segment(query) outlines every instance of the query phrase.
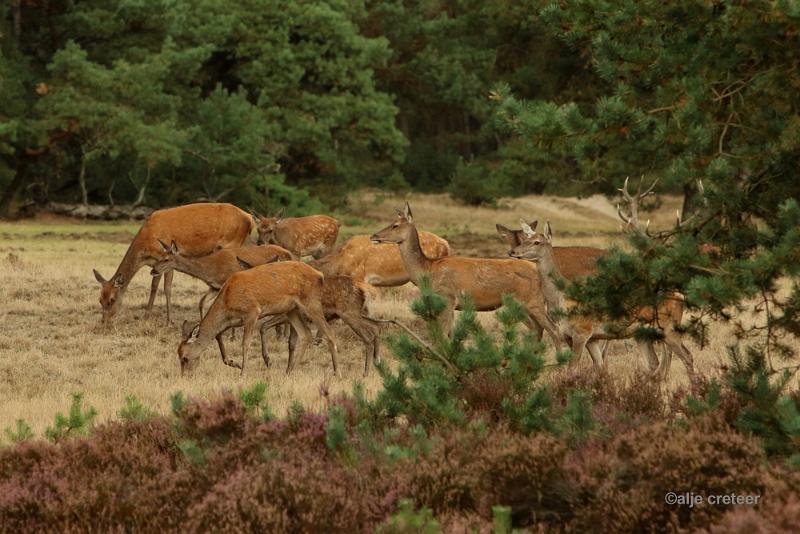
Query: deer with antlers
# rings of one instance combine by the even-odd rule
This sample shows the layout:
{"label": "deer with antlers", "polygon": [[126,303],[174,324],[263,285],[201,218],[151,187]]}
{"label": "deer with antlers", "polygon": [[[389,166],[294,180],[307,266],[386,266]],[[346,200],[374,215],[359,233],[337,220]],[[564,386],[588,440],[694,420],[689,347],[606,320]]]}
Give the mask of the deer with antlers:
{"label": "deer with antlers", "polygon": [[280,211],[275,217],[265,217],[253,212],[258,234],[257,244],[261,245],[270,243],[279,245],[298,257],[312,256],[318,259],[331,251],[337,239],[340,225],[339,221],[326,215],[314,215],[305,217],[289,218],[283,218]]}
{"label": "deer with antlers", "polygon": [[[151,214],[135,236],[113,276],[107,280],[95,269],[94,276],[101,285],[100,303],[102,307],[102,323],[109,324],[121,307],[124,295],[133,276],[144,266],[153,266],[165,256],[159,240],[180,242],[185,254],[191,256],[203,256],[220,249],[241,246],[255,226],[250,215],[231,204],[209,203],[205,204],[191,204],[157,211]],[[172,271],[164,271],[164,291],[166,298],[167,322],[170,322],[171,289],[173,276]],[[146,316],[150,314],[161,277],[160,275],[152,278],[150,294],[146,310]]]}
{"label": "deer with antlers", "polygon": [[[373,243],[368,235],[358,235],[350,238],[337,250],[311,263],[326,275],[338,275],[349,276],[359,282],[364,282],[376,287],[391,287],[403,285],[410,281],[409,275],[406,269],[398,247],[391,244]],[[430,232],[419,231],[420,245],[426,257],[434,259],[450,255],[449,243],[444,239]]]}
{"label": "deer with antlers", "polygon": [[150,272],[153,277],[160,276],[164,273],[174,270],[201,280],[207,284],[209,288],[199,301],[200,318],[202,319],[204,310],[204,304],[207,298],[215,296],[231,275],[243,269],[238,258],[244,259],[250,267],[274,262],[296,260],[295,256],[285,249],[276,245],[250,246],[222,249],[205,256],[195,257],[187,256],[174,240],[169,245],[159,240],[165,255],[164,259],[155,264]]}
{"label": "deer with antlers", "polygon": [[[332,363],[334,375],[338,377],[337,356],[338,351],[334,336],[324,316],[322,301],[324,276],[303,262],[287,261],[262,265],[235,273],[226,281],[207,313],[196,326],[184,321],[182,329],[182,339],[178,349],[181,373],[190,372],[196,367],[203,352],[210,342],[216,338],[222,356],[223,362],[244,372],[247,350],[259,320],[268,316],[285,315],[293,328],[293,333],[290,341],[287,374],[291,372],[297,359],[301,359],[311,340],[311,333],[303,317],[309,319],[319,330],[327,341]],[[226,330],[243,326],[242,361],[239,365],[227,358],[222,338]],[[270,366],[265,341],[262,332],[262,355],[266,364]]]}
{"label": "deer with antlers", "polygon": [[500,308],[503,294],[510,294],[524,306],[528,313],[528,326],[541,337],[542,329],[546,329],[559,346],[560,341],[553,323],[548,316],[542,295],[540,278],[536,267],[528,263],[505,259],[490,259],[450,256],[434,259],[427,257],[421,247],[419,233],[414,223],[410,207],[406,202],[404,210],[398,212],[394,222],[373,235],[371,239],[378,243],[398,244],[405,268],[412,282],[417,285],[421,275],[430,275],[433,289],[447,299],[447,307],[443,314],[443,328],[446,335],[451,332],[455,309],[460,309],[460,296],[466,293],[473,301],[477,311],[489,311]]}
{"label": "deer with antlers", "polygon": [[[638,325],[643,323],[655,325],[663,335],[663,341],[667,347],[681,358],[691,379],[695,378],[692,355],[682,342],[682,336],[676,327],[680,322],[679,309],[682,314],[682,299],[677,296],[666,300],[656,308],[644,307],[631,312],[628,326],[620,332],[608,332],[603,326],[603,318],[580,315],[569,315],[557,321],[559,331],[571,344],[574,356],[579,357],[585,347],[588,350],[596,367],[604,367],[604,361],[600,345],[600,340],[632,338]],[[527,224],[523,225],[525,240],[510,253],[512,257],[533,261],[538,264],[541,275],[543,293],[548,306],[552,310],[572,310],[576,303],[568,298],[557,282],[562,277],[553,251],[551,227],[547,222],[543,234],[538,234]],[[648,356],[648,360],[658,368],[658,360],[650,340],[636,340],[641,351]],[[666,374],[668,367],[662,368],[662,372]]]}

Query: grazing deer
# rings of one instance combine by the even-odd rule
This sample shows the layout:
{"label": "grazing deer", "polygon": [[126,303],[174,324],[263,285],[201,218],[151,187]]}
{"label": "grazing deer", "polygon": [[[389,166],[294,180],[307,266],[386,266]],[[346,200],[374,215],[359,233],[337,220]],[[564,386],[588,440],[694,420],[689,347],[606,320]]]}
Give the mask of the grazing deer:
{"label": "grazing deer", "polygon": [[255,213],[253,217],[257,226],[259,245],[270,243],[279,245],[288,250],[298,257],[311,256],[318,259],[328,253],[333,247],[337,239],[340,223],[334,218],[324,215],[317,215],[295,218],[281,218],[280,213],[274,217],[264,217]]}
{"label": "grazing deer", "polygon": [[159,276],[168,271],[174,270],[184,273],[201,280],[209,286],[209,290],[203,295],[199,302],[200,317],[202,320],[205,300],[218,293],[223,285],[231,275],[242,270],[240,263],[236,258],[243,258],[251,266],[255,266],[280,261],[288,261],[296,259],[289,251],[276,245],[250,246],[222,249],[205,256],[196,257],[186,256],[174,240],[169,245],[159,240],[161,246],[166,256],[153,267],[150,275]]}
{"label": "grazing deer", "polygon": [[[359,282],[364,282],[377,287],[391,287],[403,285],[410,281],[409,275],[406,269],[398,247],[391,244],[373,243],[368,235],[358,235],[350,238],[337,250],[311,264],[327,275],[340,275],[349,276]],[[421,248],[426,257],[433,259],[449,256],[450,248],[446,240],[429,232],[419,231]]]}
{"label": "grazing deer", "polygon": [[[95,269],[94,276],[101,285],[102,322],[108,324],[118,312],[128,285],[136,273],[144,266],[153,266],[164,257],[164,253],[159,240],[180,242],[185,254],[192,256],[203,256],[220,249],[241,246],[255,226],[250,215],[231,204],[210,203],[206,204],[192,204],[156,211],[149,216],[135,236],[114,275],[108,281]],[[173,274],[170,270],[164,273],[164,290],[166,298],[167,321],[170,322],[171,289]],[[153,277],[146,315],[150,315],[161,276]]]}
{"label": "grazing deer", "polygon": [[406,269],[412,282],[418,284],[419,277],[424,274],[430,274],[433,289],[447,299],[447,307],[443,315],[443,329],[447,335],[451,331],[455,309],[460,309],[459,296],[463,293],[471,296],[477,311],[489,311],[500,308],[503,294],[510,294],[520,302],[528,312],[528,326],[541,337],[543,327],[560,346],[560,339],[552,322],[548,317],[541,291],[540,275],[533,264],[505,259],[490,259],[450,256],[434,259],[426,257],[420,245],[419,234],[414,224],[410,206],[406,203],[405,209],[399,212],[394,222],[372,236],[374,242],[397,244]]}
{"label": "grazing deer", "polygon": [[[193,326],[186,320],[183,325],[183,335],[178,351],[182,374],[194,370],[202,353],[211,341],[216,338],[225,364],[244,370],[248,347],[259,320],[270,315],[285,315],[294,329],[290,342],[287,374],[294,368],[295,358],[301,359],[311,340],[311,335],[303,317],[307,317],[322,333],[328,343],[334,374],[338,378],[337,355],[338,350],[332,332],[324,317],[322,302],[323,286],[323,274],[304,263],[295,261],[288,261],[262,265],[235,273],[225,283],[208,311],[199,324]],[[227,358],[221,336],[228,329],[243,326],[242,353],[241,365],[236,364]],[[262,356],[267,366],[269,362],[262,333]]]}
{"label": "grazing deer", "polygon": [[[630,319],[631,323],[623,332],[609,333],[603,327],[602,318],[579,315],[568,316],[558,320],[558,328],[565,339],[571,341],[573,355],[578,358],[585,348],[588,350],[596,367],[602,367],[604,363],[599,340],[632,338],[637,324],[642,323],[655,324],[663,334],[663,342],[683,360],[691,381],[695,378],[691,354],[682,342],[682,337],[676,328],[680,321],[682,310],[682,298],[677,294],[654,309],[649,307],[633,310]],[[534,261],[538,264],[544,296],[550,309],[570,310],[575,307],[575,302],[568,299],[555,281],[562,277],[552,244],[552,234],[549,223],[546,223],[544,234],[536,234],[528,224],[522,224],[526,239],[510,253],[512,257]],[[645,340],[637,340],[640,350],[647,355],[650,362],[658,361],[653,349],[652,342]]]}
{"label": "grazing deer", "polygon": [[[325,276],[323,281],[322,304],[326,320],[330,321],[338,318],[345,322],[361,341],[364,345],[364,376],[368,375],[371,368],[375,362],[379,362],[379,332],[376,321],[368,317],[368,293],[363,284],[354,281],[350,276]],[[284,316],[275,316],[263,322],[260,327],[262,343],[262,355],[266,363],[269,367],[269,359],[265,343],[267,329],[289,322],[288,317]],[[243,268],[251,268],[250,264],[240,258],[239,260]]]}

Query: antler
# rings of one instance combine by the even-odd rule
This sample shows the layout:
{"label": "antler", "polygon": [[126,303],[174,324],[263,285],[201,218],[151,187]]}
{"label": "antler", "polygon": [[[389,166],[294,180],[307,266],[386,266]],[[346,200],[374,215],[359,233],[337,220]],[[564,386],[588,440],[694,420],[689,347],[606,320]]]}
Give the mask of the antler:
{"label": "antler", "polygon": [[[628,190],[629,178],[631,177],[627,177],[622,188],[618,189],[622,194],[623,199],[630,205],[630,213],[627,217],[623,214],[619,203],[617,206],[617,213],[621,220],[625,223],[626,227],[631,227],[642,230],[638,215],[639,207],[639,202],[654,193],[654,189],[658,182],[658,179],[654,180],[652,184],[643,192],[642,188],[644,180],[644,175],[642,175],[635,196],[630,194]],[[643,230],[647,235],[651,235],[648,232],[650,221],[647,219]]]}

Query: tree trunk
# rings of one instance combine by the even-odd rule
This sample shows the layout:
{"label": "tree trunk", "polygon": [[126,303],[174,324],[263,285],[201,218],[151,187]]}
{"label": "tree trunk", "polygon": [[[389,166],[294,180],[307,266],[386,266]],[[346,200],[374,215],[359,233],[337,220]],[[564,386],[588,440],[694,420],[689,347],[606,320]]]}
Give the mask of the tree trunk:
{"label": "tree trunk", "polygon": [[25,181],[26,159],[26,155],[17,150],[15,168],[15,176],[9,185],[8,185],[0,198],[0,218],[7,218],[11,215],[10,211],[12,203],[23,186]]}
{"label": "tree trunk", "polygon": [[685,220],[688,216],[692,214],[695,209],[695,200],[698,191],[694,181],[683,185],[683,199],[681,211],[681,219]]}
{"label": "tree trunk", "polygon": [[11,7],[13,23],[13,33],[16,43],[19,44],[21,32],[22,19],[21,12],[21,0],[11,0]]}
{"label": "tree trunk", "polygon": [[82,204],[85,206],[88,206],[88,195],[85,178],[86,163],[87,155],[82,151],[81,159],[81,163],[79,175],[78,179],[81,191]]}
{"label": "tree trunk", "polygon": [[50,202],[45,205],[41,211],[49,213],[74,217],[103,220],[136,219],[140,220],[144,219],[152,213],[153,209],[145,206],[123,205],[99,205],[69,204]]}

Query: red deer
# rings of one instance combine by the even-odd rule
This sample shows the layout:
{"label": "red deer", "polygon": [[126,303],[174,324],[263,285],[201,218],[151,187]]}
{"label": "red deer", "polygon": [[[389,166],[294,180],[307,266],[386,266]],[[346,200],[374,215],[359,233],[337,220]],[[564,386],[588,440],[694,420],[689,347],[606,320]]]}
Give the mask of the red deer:
{"label": "red deer", "polygon": [[[216,338],[224,362],[228,365],[239,368],[243,374],[247,354],[247,350],[259,320],[270,315],[286,315],[294,330],[290,345],[287,374],[293,369],[295,360],[302,357],[311,340],[311,335],[303,317],[307,317],[320,330],[327,341],[335,376],[339,376],[337,364],[337,346],[329,325],[325,320],[322,303],[323,275],[305,263],[293,261],[287,261],[262,265],[235,273],[225,283],[208,311],[199,324],[192,326],[188,321],[184,322],[182,330],[183,335],[178,351],[182,374],[190,372],[196,367],[203,352],[210,342]],[[222,338],[223,333],[229,329],[243,326],[242,361],[240,366],[227,358]],[[262,333],[262,355],[267,366],[269,361],[264,348],[264,339]]]}
{"label": "red deer", "polygon": [[[390,287],[404,285],[410,281],[398,247],[391,244],[373,243],[368,235],[358,235],[350,238],[337,250],[312,264],[326,275],[347,275],[359,282],[364,282],[377,287]],[[420,243],[425,256],[432,259],[444,257],[450,255],[450,248],[448,242],[440,237],[425,231],[419,231]]]}
{"label": "red deer", "polygon": [[242,270],[240,263],[236,258],[242,258],[251,266],[255,266],[270,263],[276,261],[288,261],[296,259],[289,251],[276,245],[250,246],[221,249],[206,256],[194,257],[186,256],[174,240],[169,246],[162,241],[161,245],[166,255],[164,259],[155,264],[150,273],[154,276],[159,276],[166,272],[173,270],[184,273],[201,280],[208,285],[209,289],[199,301],[200,319],[203,317],[204,304],[207,298],[217,294],[222,286],[231,275]]}
{"label": "red deer", "polygon": [[[663,334],[663,343],[683,360],[691,380],[695,379],[692,355],[683,344],[681,334],[676,328],[680,321],[683,306],[682,297],[676,294],[673,298],[665,300],[657,309],[647,307],[631,311],[630,324],[624,332],[607,332],[603,326],[603,318],[580,315],[569,315],[557,321],[559,330],[564,339],[571,342],[573,354],[576,358],[580,356],[584,348],[588,350],[596,367],[602,367],[604,363],[599,340],[632,338],[636,327],[639,323],[655,324]],[[510,253],[512,257],[529,260],[537,263],[541,277],[543,293],[549,308],[569,311],[575,307],[575,302],[567,298],[557,281],[562,276],[553,251],[551,230],[548,222],[543,234],[537,234],[526,224],[522,225],[527,238]],[[652,342],[647,340],[637,340],[640,350],[648,356],[648,360],[657,364],[658,361],[653,349]]]}
{"label": "red deer", "polygon": [[414,223],[410,207],[407,202],[404,211],[399,211],[394,222],[372,236],[373,242],[398,244],[406,270],[412,282],[417,284],[420,276],[426,274],[430,276],[433,289],[447,298],[448,306],[443,314],[443,329],[447,335],[451,331],[455,310],[460,308],[459,297],[463,294],[470,295],[477,311],[489,311],[500,308],[503,294],[510,294],[528,310],[528,326],[541,337],[543,327],[560,346],[560,341],[554,325],[547,315],[544,300],[541,293],[541,285],[539,273],[533,264],[506,259],[490,259],[450,256],[434,259],[428,258],[421,249],[419,235]]}
{"label": "red deer", "polygon": [[[356,282],[348,276],[325,276],[323,281],[322,304],[326,320],[330,321],[339,318],[351,329],[362,342],[364,346],[364,376],[367,376],[374,363],[379,361],[379,330],[375,320],[368,317],[368,292],[363,284]],[[275,316],[261,324],[262,354],[267,365],[269,365],[269,359],[265,343],[267,329],[287,323],[289,319],[285,316]],[[244,268],[250,268],[249,263],[239,259]],[[290,336],[294,335],[293,331]]]}
{"label": "red deer", "polygon": [[253,214],[257,227],[259,245],[270,243],[279,245],[288,250],[298,257],[311,256],[317,259],[328,253],[333,247],[337,239],[340,223],[334,218],[324,215],[316,215],[296,218],[264,217],[257,214]]}
{"label": "red deer", "polygon": [[[100,301],[103,313],[103,323],[109,324],[121,307],[123,297],[132,278],[144,265],[153,266],[165,256],[159,240],[178,242],[185,254],[192,256],[203,256],[220,249],[241,246],[254,227],[252,219],[248,214],[231,204],[209,203],[205,204],[192,204],[156,211],[150,215],[134,238],[114,275],[108,281],[95,269],[94,276],[101,285]],[[164,276],[164,287],[167,309],[167,321],[170,322],[170,304],[173,273],[168,270]],[[146,315],[150,314],[161,276],[153,277]]]}

